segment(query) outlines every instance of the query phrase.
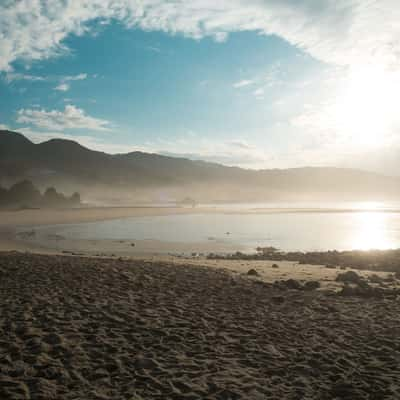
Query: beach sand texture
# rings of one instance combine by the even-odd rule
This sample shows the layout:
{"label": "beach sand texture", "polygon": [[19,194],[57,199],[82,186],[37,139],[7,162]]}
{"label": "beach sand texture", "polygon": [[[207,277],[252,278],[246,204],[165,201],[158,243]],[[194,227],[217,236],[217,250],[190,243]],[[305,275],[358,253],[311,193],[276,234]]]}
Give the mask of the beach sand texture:
{"label": "beach sand texture", "polygon": [[0,254],[0,399],[311,399],[400,399],[400,303],[398,298],[374,298],[344,297],[325,291],[278,290],[271,285],[220,269],[163,263],[24,254],[12,252]]}

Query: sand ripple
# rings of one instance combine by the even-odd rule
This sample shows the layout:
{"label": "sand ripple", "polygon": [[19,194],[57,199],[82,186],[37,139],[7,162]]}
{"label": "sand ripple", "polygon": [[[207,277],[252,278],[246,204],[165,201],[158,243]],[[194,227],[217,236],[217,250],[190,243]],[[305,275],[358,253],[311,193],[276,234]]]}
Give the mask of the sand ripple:
{"label": "sand ripple", "polygon": [[356,297],[343,297],[323,292],[280,291],[271,285],[235,276],[220,270],[160,263],[4,253],[0,257],[0,399],[322,399],[400,399],[400,302],[397,298],[363,299]]}

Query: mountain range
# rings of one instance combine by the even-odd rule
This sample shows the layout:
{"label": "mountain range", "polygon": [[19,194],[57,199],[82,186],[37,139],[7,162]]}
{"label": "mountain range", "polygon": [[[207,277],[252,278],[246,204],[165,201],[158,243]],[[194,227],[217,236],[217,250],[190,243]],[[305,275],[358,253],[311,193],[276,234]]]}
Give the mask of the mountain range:
{"label": "mountain range", "polygon": [[140,152],[113,155],[88,149],[73,141],[61,139],[53,139],[36,145],[20,133],[8,131],[0,131],[0,185],[9,185],[20,179],[31,179],[37,186],[56,185],[70,191],[79,190],[83,196],[107,202],[116,202],[136,200],[157,201],[172,200],[191,195],[200,201],[237,201],[320,200],[375,200],[398,199],[400,195],[400,178],[387,176],[361,170],[326,167],[307,167],[303,168],[254,170],[226,166],[219,164]]}

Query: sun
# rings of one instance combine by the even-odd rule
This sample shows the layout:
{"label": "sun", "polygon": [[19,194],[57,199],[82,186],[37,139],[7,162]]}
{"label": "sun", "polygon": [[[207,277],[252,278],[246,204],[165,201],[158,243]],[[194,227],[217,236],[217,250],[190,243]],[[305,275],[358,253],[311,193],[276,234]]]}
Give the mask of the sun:
{"label": "sun", "polygon": [[391,127],[398,121],[398,106],[400,98],[400,74],[386,69],[377,65],[369,65],[351,69],[330,110],[330,118],[342,139],[352,146],[365,147],[373,147],[386,144]]}

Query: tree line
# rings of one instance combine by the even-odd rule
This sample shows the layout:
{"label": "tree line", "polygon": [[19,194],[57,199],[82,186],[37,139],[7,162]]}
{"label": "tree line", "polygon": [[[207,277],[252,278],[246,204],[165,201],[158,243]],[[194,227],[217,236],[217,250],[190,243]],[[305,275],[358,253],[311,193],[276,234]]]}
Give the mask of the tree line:
{"label": "tree line", "polygon": [[76,192],[69,197],[59,192],[53,187],[47,188],[42,194],[39,189],[38,190],[30,180],[24,180],[16,183],[7,189],[0,186],[0,207],[23,207],[27,208],[32,207],[71,207],[81,205],[80,193]]}

